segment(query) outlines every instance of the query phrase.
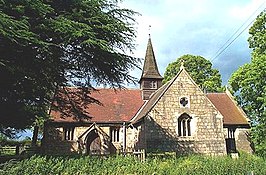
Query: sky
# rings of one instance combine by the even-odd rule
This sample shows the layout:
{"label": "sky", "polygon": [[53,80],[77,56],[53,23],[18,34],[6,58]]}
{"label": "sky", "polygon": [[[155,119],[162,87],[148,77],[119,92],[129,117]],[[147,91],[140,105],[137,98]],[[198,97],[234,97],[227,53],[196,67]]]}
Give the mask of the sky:
{"label": "sky", "polygon": [[[124,0],[120,5],[120,7],[131,9],[141,14],[141,16],[135,16],[137,23],[135,26],[137,32],[136,45],[136,49],[132,55],[144,59],[149,35],[150,33],[157,64],[161,75],[163,75],[168,64],[185,54],[199,55],[211,61],[214,68],[218,69],[222,76],[223,84],[226,85],[232,73],[238,69],[242,65],[250,62],[251,56],[250,57],[251,49],[249,49],[247,40],[249,36],[248,32],[249,26],[257,16],[266,6],[266,0]],[[130,74],[139,79],[141,75],[141,70],[135,70]],[[227,46],[226,42],[229,43],[235,39],[233,43],[218,56],[216,55]]]}
{"label": "sky", "polygon": [[[137,32],[136,45],[136,49],[132,55],[136,57],[144,59],[149,35],[150,33],[159,71],[163,75],[167,65],[183,55],[187,54],[198,55],[202,56],[212,62],[214,68],[218,69],[222,76],[224,86],[233,72],[237,70],[243,64],[250,62],[250,54],[251,50],[249,49],[247,39],[249,35],[248,32],[249,27],[244,30],[266,6],[266,0],[124,0],[120,5],[120,7],[131,9],[141,14],[141,16],[136,16],[137,23],[135,26]],[[217,52],[235,32],[238,36],[243,29],[244,31],[221,55],[216,58]],[[141,75],[141,70],[136,69],[130,74],[139,79]],[[32,137],[32,132],[24,132],[22,139],[26,136]],[[130,87],[139,87],[137,86],[127,85]],[[239,28],[240,30],[236,32]]]}

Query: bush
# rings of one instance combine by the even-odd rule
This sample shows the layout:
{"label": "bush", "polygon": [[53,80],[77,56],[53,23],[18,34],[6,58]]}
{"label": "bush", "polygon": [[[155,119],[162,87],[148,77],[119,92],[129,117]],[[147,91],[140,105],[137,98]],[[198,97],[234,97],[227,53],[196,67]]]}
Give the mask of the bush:
{"label": "bush", "polygon": [[232,175],[240,175],[247,174],[252,171],[256,174],[266,174],[266,161],[262,158],[253,155],[243,154],[239,158],[234,160],[227,156],[219,157],[213,157],[194,155],[183,157],[173,158],[172,156],[168,157],[157,157],[149,158],[149,156],[145,162],[140,161],[134,157],[129,156],[125,157],[121,156],[107,157],[109,158],[103,157],[77,156],[72,157],[60,156],[34,156],[28,159],[16,162],[13,161],[0,165],[0,174],[163,174],[184,175],[188,174],[203,175],[217,175],[221,174]]}
{"label": "bush", "polygon": [[31,140],[26,138],[27,139],[21,140],[14,140],[3,137],[1,137],[0,140],[0,146],[9,146],[24,145],[31,145]]}

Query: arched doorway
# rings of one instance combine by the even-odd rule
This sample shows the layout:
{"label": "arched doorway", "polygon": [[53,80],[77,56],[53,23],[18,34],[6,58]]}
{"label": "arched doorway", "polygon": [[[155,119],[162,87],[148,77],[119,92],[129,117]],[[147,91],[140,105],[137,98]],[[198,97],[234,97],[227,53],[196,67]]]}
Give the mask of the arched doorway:
{"label": "arched doorway", "polygon": [[100,137],[96,129],[95,129],[91,131],[90,131],[87,136],[86,146],[86,150],[87,154],[94,155],[101,154],[102,150],[101,148],[102,146]]}

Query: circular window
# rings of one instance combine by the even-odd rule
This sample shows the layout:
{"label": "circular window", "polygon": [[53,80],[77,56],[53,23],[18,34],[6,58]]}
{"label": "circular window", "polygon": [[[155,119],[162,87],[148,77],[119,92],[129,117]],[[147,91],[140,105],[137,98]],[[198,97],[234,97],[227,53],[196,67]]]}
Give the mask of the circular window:
{"label": "circular window", "polygon": [[180,104],[184,107],[188,106],[188,98],[187,97],[183,97],[181,98],[180,99]]}

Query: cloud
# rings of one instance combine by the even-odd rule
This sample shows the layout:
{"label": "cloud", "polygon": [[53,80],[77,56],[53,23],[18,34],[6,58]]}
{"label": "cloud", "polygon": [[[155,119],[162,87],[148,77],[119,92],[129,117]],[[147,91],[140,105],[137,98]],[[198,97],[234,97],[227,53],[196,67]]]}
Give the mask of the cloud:
{"label": "cloud", "polygon": [[[148,33],[151,33],[151,37],[160,73],[163,74],[168,64],[174,61],[179,57],[186,54],[200,55],[212,61],[214,67],[218,69],[222,75],[223,83],[226,84],[231,74],[240,66],[250,61],[250,50],[247,43],[248,33],[247,29],[221,54],[216,59],[217,52],[239,27],[251,16],[250,20],[246,25],[256,17],[263,8],[265,8],[264,0],[243,0],[239,1],[225,0],[223,1],[217,0],[133,0],[125,0],[121,6],[137,11],[143,15],[136,18],[138,23],[137,28],[137,40],[136,38],[137,47],[134,56],[140,57],[144,58],[145,54],[148,37]],[[141,74],[141,71],[133,71],[132,75],[138,78]],[[151,31],[147,30],[149,25],[151,25]],[[241,32],[245,26],[238,31]],[[257,12],[258,7],[260,7]]]}

